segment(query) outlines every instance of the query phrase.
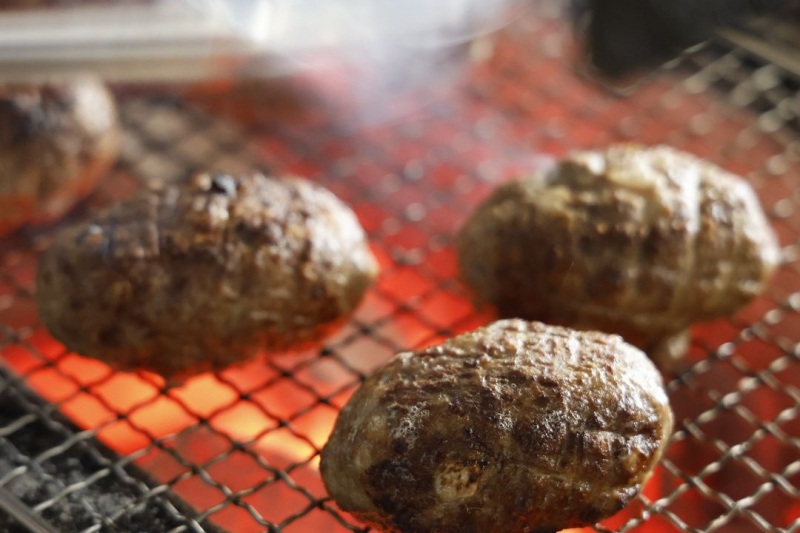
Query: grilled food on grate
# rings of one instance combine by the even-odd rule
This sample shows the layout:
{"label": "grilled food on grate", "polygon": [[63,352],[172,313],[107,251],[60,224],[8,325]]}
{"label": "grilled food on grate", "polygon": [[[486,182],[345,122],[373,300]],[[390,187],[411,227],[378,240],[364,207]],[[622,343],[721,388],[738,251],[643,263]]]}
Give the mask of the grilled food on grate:
{"label": "grilled food on grate", "polygon": [[143,368],[173,377],[196,370],[221,367],[237,362],[263,348],[274,350],[288,349],[317,339],[338,320],[353,311],[376,276],[377,266],[365,240],[364,233],[352,211],[330,192],[308,181],[298,179],[199,174],[187,184],[167,186],[160,190],[147,190],[84,223],[64,230],[41,258],[37,278],[37,300],[42,320],[51,333],[71,350],[101,359],[121,369]]}
{"label": "grilled food on grate", "polygon": [[696,157],[665,146],[646,148],[634,145],[618,145],[603,151],[578,152],[567,157],[551,172],[502,185],[479,207],[458,236],[459,265],[463,279],[474,290],[477,302],[495,304],[501,316],[532,319],[579,328],[617,333],[649,353],[661,366],[668,367],[685,352],[688,327],[694,322],[731,314],[761,292],[780,258],[776,239],[751,187],[741,179]]}
{"label": "grilled food on grate", "polygon": [[86,79],[69,82],[34,85],[0,85],[0,235],[14,230],[25,224],[56,220],[93,190],[98,181],[115,160],[120,140],[115,103],[111,94],[100,82]]}
{"label": "grilled food on grate", "polygon": [[507,319],[421,351],[399,354],[392,362],[369,378],[341,412],[329,441],[322,452],[321,472],[329,493],[341,507],[366,522],[389,531],[407,533],[510,533],[528,531],[548,532],[595,522],[619,511],[639,490],[660,456],[672,427],[672,415],[659,373],[644,354],[617,336]]}

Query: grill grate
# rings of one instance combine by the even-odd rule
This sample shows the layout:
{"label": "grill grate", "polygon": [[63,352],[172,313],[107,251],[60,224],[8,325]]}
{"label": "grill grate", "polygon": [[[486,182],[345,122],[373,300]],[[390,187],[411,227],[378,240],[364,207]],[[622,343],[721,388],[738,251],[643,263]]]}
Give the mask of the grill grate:
{"label": "grill grate", "polygon": [[[491,316],[474,312],[457,278],[451,236],[495,183],[538,167],[543,156],[625,140],[668,144],[703,156],[749,178],[759,194],[784,247],[785,261],[768,292],[733,318],[695,327],[686,370],[672,377],[668,385],[678,424],[663,461],[644,491],[625,511],[595,529],[605,532],[666,531],[800,531],[800,134],[800,97],[796,79],[740,49],[712,43],[691,52],[620,98],[574,75],[568,30],[558,15],[558,3],[540,2],[511,26],[463,51],[477,58],[453,84],[433,84],[407,100],[429,103],[411,117],[356,129],[347,126],[355,104],[347,96],[310,99],[298,110],[289,105],[286,88],[193,89],[170,96],[134,93],[120,95],[126,134],[122,164],[76,217],[133,191],[143,181],[175,179],[193,170],[215,168],[236,172],[253,168],[301,174],[321,182],[355,208],[382,266],[381,277],[349,324],[319,348],[296,354],[263,357],[240,368],[196,377],[181,387],[170,387],[153,374],[116,374],[103,365],[64,351],[39,325],[32,297],[35,261],[55,228],[27,230],[0,243],[0,352],[15,377],[0,380],[0,393],[24,397],[24,389],[34,389],[47,403],[23,402],[18,415],[0,419],[0,488],[12,490],[26,474],[57,469],[60,458],[95,439],[118,453],[90,475],[59,484],[58,490],[30,491],[16,496],[62,531],[124,531],[141,507],[165,494],[178,495],[197,511],[172,516],[171,532],[209,530],[209,522],[230,531],[361,531],[358,525],[326,498],[317,470],[318,455],[338,411],[366,375],[398,351],[431,344],[489,321]],[[134,496],[92,507],[83,523],[66,523],[55,511],[64,499],[84,497],[111,478],[132,484],[125,468],[133,464],[154,478],[147,486],[138,482]],[[83,430],[65,434],[57,445],[42,446],[20,437],[60,412]],[[302,77],[277,83],[295,84],[308,96],[309,80]]]}

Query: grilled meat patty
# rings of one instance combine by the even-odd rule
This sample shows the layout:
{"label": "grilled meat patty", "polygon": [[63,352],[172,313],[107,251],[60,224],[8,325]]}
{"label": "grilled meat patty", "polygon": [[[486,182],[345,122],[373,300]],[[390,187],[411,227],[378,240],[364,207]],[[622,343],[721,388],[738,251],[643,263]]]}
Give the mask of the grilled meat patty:
{"label": "grilled meat patty", "polygon": [[119,147],[120,137],[114,98],[102,83],[89,79],[34,85],[18,84],[0,85],[0,235],[14,230],[25,224],[47,222],[59,218],[94,189],[99,180],[114,162]]}
{"label": "grilled meat patty", "polygon": [[672,427],[672,416],[660,375],[646,355],[617,336],[515,320],[504,320],[418,352],[402,353],[368,379],[341,411],[329,440],[322,451],[321,472],[328,491],[340,507],[365,522],[390,532],[415,533],[488,533],[547,532],[594,523],[619,511],[640,489],[661,454]]}
{"label": "grilled meat patty", "polygon": [[73,351],[101,359],[120,369],[147,369],[170,377],[207,368],[220,368],[249,356],[261,348],[283,351],[320,338],[334,322],[353,311],[376,276],[377,266],[358,221],[350,209],[328,191],[306,180],[269,178],[259,174],[240,176],[199,174],[187,184],[165,186],[159,190],[147,190],[83,223],[63,231],[41,258],[37,278],[37,299],[42,320],[51,333]]}
{"label": "grilled meat patty", "polygon": [[645,350],[666,367],[683,352],[687,338],[686,330],[692,323],[731,314],[761,292],[779,260],[777,241],[752,189],[745,181],[707,162],[665,146],[646,148],[635,145],[616,145],[604,151],[571,153],[550,172],[501,185],[476,211],[461,230],[457,242],[461,277],[473,290],[477,304],[493,304],[501,317],[518,317],[574,327],[616,333]]}

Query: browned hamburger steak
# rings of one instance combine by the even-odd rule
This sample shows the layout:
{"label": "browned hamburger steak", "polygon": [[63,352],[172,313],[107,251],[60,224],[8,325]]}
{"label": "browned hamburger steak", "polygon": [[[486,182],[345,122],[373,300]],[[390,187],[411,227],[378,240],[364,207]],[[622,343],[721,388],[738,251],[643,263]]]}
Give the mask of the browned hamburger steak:
{"label": "browned hamburger steak", "polygon": [[660,375],[645,354],[614,335],[581,331],[518,320],[504,320],[418,352],[402,353],[366,381],[340,413],[330,439],[322,451],[321,471],[327,490],[340,506],[365,522],[391,532],[414,533],[483,533],[548,532],[592,523],[618,512],[639,490],[659,458],[672,429],[672,416]]}
{"label": "browned hamburger steak", "polygon": [[352,211],[326,189],[301,179],[199,174],[187,184],[167,186],[161,190],[146,190],[84,223],[63,231],[41,258],[37,278],[37,299],[42,320],[51,333],[72,351],[101,359],[120,369],[148,369],[169,377],[207,368],[219,368],[244,359],[260,349],[284,350],[318,339],[336,322],[354,309],[377,274],[377,265],[368,247],[364,233]]}
{"label": "browned hamburger steak", "polygon": [[752,189],[745,181],[707,162],[665,146],[616,145],[604,151],[577,152],[570,155],[548,173],[501,185],[477,210],[459,233],[457,244],[461,277],[474,291],[477,302],[494,304],[501,317],[519,317],[579,328],[617,333],[646,351],[666,368],[684,352],[688,327],[694,322],[731,314],[761,292],[779,260],[777,241]]}
{"label": "browned hamburger steak", "polygon": [[120,139],[114,98],[102,83],[89,79],[68,82],[33,85],[0,85],[0,235],[14,230],[25,224],[51,221],[60,217],[93,190],[99,180],[115,161]]}

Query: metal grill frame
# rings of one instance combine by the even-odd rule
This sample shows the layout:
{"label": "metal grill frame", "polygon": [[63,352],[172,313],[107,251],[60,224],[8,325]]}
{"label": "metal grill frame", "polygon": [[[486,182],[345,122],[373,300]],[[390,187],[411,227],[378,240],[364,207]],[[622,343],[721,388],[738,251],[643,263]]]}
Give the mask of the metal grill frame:
{"label": "metal grill frame", "polygon": [[[242,508],[255,528],[268,531],[303,531],[305,517],[316,512],[325,513],[331,525],[355,532],[363,529],[325,497],[295,481],[295,475],[312,464],[320,445],[294,426],[305,415],[317,408],[337,409],[373,367],[394,353],[431,343],[486,322],[486,316],[469,310],[442,323],[424,309],[436,299],[466,301],[467,295],[447,261],[453,230],[495,183],[532,164],[529,155],[534,149],[554,155],[587,142],[564,124],[597,119],[620,104],[635,113],[618,117],[605,137],[595,131],[592,144],[637,138],[643,124],[675,103],[713,93],[715,106],[664,132],[658,141],[692,146],[708,135],[718,118],[752,116],[737,135],[738,150],[768,139],[784,149],[755,165],[747,176],[761,195],[768,196],[776,178],[788,193],[765,205],[772,222],[783,227],[784,271],[792,282],[773,287],[755,312],[720,321],[702,331],[724,342],[710,342],[702,335],[693,337],[689,367],[668,381],[670,396],[695,395],[706,403],[689,418],[679,415],[669,449],[694,441],[720,455],[694,472],[667,452],[662,462],[663,476],[671,479],[670,489],[655,499],[640,494],[622,523],[595,527],[601,533],[643,531],[657,522],[663,530],[692,531],[800,531],[800,513],[783,524],[772,524],[756,508],[770,494],[779,492],[791,499],[800,500],[800,440],[794,424],[800,416],[800,388],[783,375],[800,375],[800,328],[794,336],[774,332],[774,327],[800,321],[800,276],[800,195],[797,190],[800,183],[800,98],[783,81],[788,74],[741,51],[710,42],[663,67],[670,84],[659,86],[657,77],[630,87],[628,100],[597,92],[594,101],[578,105],[552,85],[526,86],[528,70],[538,65],[552,68],[558,60],[562,70],[551,75],[563,80],[572,75],[567,27],[562,23],[560,2],[541,2],[531,9],[537,17],[524,17],[480,47],[508,38],[507,47],[498,45],[489,66],[477,65],[479,82],[468,79],[453,90],[466,104],[442,105],[444,95],[432,87],[426,96],[436,102],[427,117],[345,132],[326,118],[309,127],[278,120],[242,126],[222,117],[228,103],[207,112],[180,96],[125,95],[121,101],[126,134],[124,155],[113,184],[130,190],[142,181],[177,178],[191,171],[218,167],[233,172],[255,169],[302,172],[330,187],[365,219],[365,211],[376,205],[382,213],[368,221],[367,231],[383,262],[381,280],[371,294],[381,305],[357,312],[351,322],[321,348],[292,358],[262,359],[273,375],[254,389],[244,390],[223,371],[214,378],[233,393],[231,402],[201,414],[180,397],[180,391],[143,372],[138,378],[152,387],[152,395],[121,412],[94,391],[116,379],[110,370],[87,383],[59,370],[68,353],[42,354],[29,338],[39,325],[0,325],[0,350],[14,345],[34,355],[39,363],[0,383],[0,391],[26,391],[31,376],[45,370],[58,372],[76,385],[73,394],[42,407],[30,402],[29,413],[0,428],[0,447],[13,454],[18,467],[0,473],[0,488],[8,487],[26,471],[39,469],[50,459],[95,439],[102,429],[123,419],[150,442],[44,500],[30,503],[33,514],[45,514],[66,497],[105,477],[129,478],[124,469],[156,452],[172,459],[183,470],[156,485],[139,485],[139,496],[80,531],[104,531],[144,503],[192,478],[220,494],[221,501],[198,508],[170,532],[203,531],[225,508]],[[116,417],[82,432],[64,432],[63,444],[32,455],[13,447],[13,436],[35,421],[47,420],[75,397],[89,393]],[[0,251],[0,310],[9,311],[32,300],[32,283],[14,276],[15,253],[43,248],[52,229],[25,232]],[[245,441],[235,440],[215,429],[214,420],[243,402],[257,407],[263,416],[278,423]],[[196,422],[171,435],[156,437],[136,424],[134,415],[166,397]],[[314,451],[307,459],[278,468],[252,448],[261,437],[282,429]],[[311,402],[285,417],[253,399],[255,394],[287,381],[310,398]],[[265,471],[264,479],[242,490],[217,480],[213,469],[240,454]],[[246,499],[271,485],[282,485],[306,503],[276,519]],[[764,480],[755,491],[737,499],[718,489],[712,477],[735,465]],[[229,448],[200,462],[191,461],[173,444],[197,434],[224,438]],[[792,458],[777,471],[766,469],[747,453],[768,438]],[[689,523],[679,504],[688,493],[706,499],[720,511],[705,524]],[[754,413],[747,396],[759,391],[773,393],[791,403],[767,420]],[[753,429],[746,438],[730,444],[709,428],[716,420],[733,415]],[[332,390],[322,390],[299,376],[331,363],[344,375]],[[522,143],[515,124],[523,116],[530,124],[537,99],[552,106],[551,118],[537,126]],[[756,365],[739,352],[749,342],[763,342],[779,355]],[[366,340],[381,350],[374,360],[354,364],[349,349]],[[417,332],[412,339],[399,340],[393,329],[400,320],[412,321]],[[96,206],[110,202],[119,191],[106,187],[91,200]],[[715,388],[709,378],[719,374],[736,377],[736,385]],[[171,114],[181,128],[164,130],[152,119]],[[725,167],[729,146],[721,146],[711,159]],[[434,132],[444,122],[453,137],[437,140]],[[393,276],[409,276],[419,283],[390,284]],[[444,168],[453,178],[427,179]],[[481,148],[490,155],[484,159],[471,153]],[[481,69],[492,69],[493,76],[480,76]],[[524,53],[508,56],[511,46]],[[331,145],[344,155],[329,155]],[[420,156],[403,155],[406,147]]]}

